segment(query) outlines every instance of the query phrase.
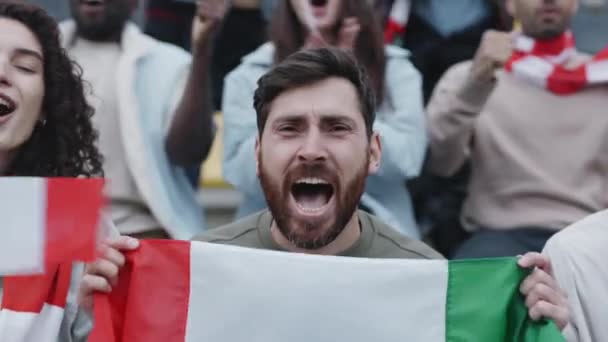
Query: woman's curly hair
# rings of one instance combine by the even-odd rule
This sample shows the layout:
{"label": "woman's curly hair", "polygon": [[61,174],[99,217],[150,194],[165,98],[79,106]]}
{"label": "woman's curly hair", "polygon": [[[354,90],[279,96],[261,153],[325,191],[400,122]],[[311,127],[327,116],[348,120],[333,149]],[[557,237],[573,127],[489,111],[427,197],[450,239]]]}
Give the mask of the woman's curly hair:
{"label": "woman's curly hair", "polygon": [[36,125],[30,138],[20,148],[17,156],[9,168],[8,174],[19,176],[58,177],[98,177],[103,175],[102,158],[96,146],[97,132],[92,128],[91,118],[94,112],[93,108],[87,103],[83,87],[81,68],[70,60],[60,43],[60,35],[57,23],[42,9],[37,6],[13,1],[0,1],[0,18],[7,18],[21,22],[36,36],[42,47],[44,60],[44,77],[45,95],[42,106],[45,120]]}

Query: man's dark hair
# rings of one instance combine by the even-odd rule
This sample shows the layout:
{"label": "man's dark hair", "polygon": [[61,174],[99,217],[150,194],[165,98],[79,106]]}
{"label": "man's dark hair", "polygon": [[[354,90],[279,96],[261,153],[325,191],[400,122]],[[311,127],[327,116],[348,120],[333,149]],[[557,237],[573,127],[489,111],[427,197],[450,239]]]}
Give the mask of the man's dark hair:
{"label": "man's dark hair", "polygon": [[319,49],[305,50],[294,53],[278,64],[259,79],[257,89],[254,95],[254,106],[257,116],[258,131],[261,137],[264,130],[271,104],[275,98],[286,91],[311,84],[332,77],[338,77],[348,80],[356,88],[361,112],[366,126],[368,137],[372,135],[376,108],[374,92],[366,72],[353,55],[345,50],[337,48],[323,48]]}

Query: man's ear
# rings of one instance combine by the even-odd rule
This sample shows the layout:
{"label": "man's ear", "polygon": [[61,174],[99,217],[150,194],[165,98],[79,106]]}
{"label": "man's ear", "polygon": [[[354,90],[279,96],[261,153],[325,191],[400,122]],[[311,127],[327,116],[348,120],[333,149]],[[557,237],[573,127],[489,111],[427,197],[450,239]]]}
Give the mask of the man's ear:
{"label": "man's ear", "polygon": [[259,133],[256,137],[255,148],[256,169],[256,174],[259,178],[260,173],[260,169],[259,165],[260,155],[261,148],[260,147],[261,142],[260,141],[260,136]]}
{"label": "man's ear", "polygon": [[382,154],[382,148],[380,136],[377,132],[374,132],[370,138],[369,149],[369,161],[368,170],[369,174],[375,174],[380,167],[381,160]]}

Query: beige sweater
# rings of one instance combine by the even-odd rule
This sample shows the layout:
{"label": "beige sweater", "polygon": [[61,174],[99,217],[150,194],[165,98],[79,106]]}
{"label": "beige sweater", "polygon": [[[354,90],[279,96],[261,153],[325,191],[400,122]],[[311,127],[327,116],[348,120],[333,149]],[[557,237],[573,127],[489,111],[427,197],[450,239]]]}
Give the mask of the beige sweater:
{"label": "beige sweater", "polygon": [[571,96],[557,96],[503,72],[498,72],[496,82],[483,85],[467,83],[471,62],[464,62],[449,69],[440,81],[428,106],[431,154],[430,167],[437,175],[448,176],[454,173],[471,157],[472,176],[462,215],[463,224],[470,230],[480,227],[503,229],[532,226],[555,229],[560,229],[590,214],[608,207],[608,87],[588,89]]}
{"label": "beige sweater", "polygon": [[550,239],[543,252],[549,256],[551,260],[555,277],[560,287],[566,292],[570,311],[570,328],[564,332],[568,342],[597,342],[608,341],[608,209],[576,223],[561,232]]}

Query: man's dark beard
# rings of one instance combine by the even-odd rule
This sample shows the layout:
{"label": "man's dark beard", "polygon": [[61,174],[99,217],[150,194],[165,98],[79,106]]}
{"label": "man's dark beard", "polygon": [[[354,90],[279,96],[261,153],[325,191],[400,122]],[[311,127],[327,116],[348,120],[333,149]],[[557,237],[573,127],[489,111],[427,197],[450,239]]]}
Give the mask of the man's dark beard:
{"label": "man's dark beard", "polygon": [[72,16],[76,24],[78,35],[86,39],[93,41],[107,41],[114,40],[118,41],[127,22],[131,16],[131,9],[129,5],[126,1],[116,1],[107,3],[103,17],[92,19],[81,16],[78,6],[79,1],[70,1]]}
{"label": "man's dark beard", "polygon": [[534,34],[533,38],[541,40],[548,40],[552,39],[557,38],[562,35],[565,31],[566,30],[560,27],[554,27],[556,28],[551,27],[553,28],[548,28],[540,30]]}
{"label": "man's dark beard", "polygon": [[532,29],[531,32],[524,32],[529,36],[536,39],[542,40],[546,40],[553,39],[558,37],[568,30],[570,26],[570,19],[565,17],[562,21],[551,24],[535,23],[533,22],[529,27]]}
{"label": "man's dark beard", "polygon": [[[302,240],[298,234],[297,229],[289,224],[294,221],[290,215],[289,208],[292,181],[303,176],[312,177],[333,174],[323,165],[317,164],[313,166],[300,166],[295,170],[290,170],[290,175],[282,181],[282,193],[280,182],[271,180],[266,171],[260,154],[260,180],[268,205],[279,230],[289,241],[299,248],[310,250],[315,250],[326,246],[335,240],[345,228],[357,208],[365,188],[366,179],[368,175],[369,156],[363,165],[356,173],[353,179],[342,187],[337,180],[333,182],[335,186],[334,193],[336,203],[334,220],[322,236],[313,240]],[[305,222],[304,231],[312,231],[318,229],[318,226],[327,222]]]}

